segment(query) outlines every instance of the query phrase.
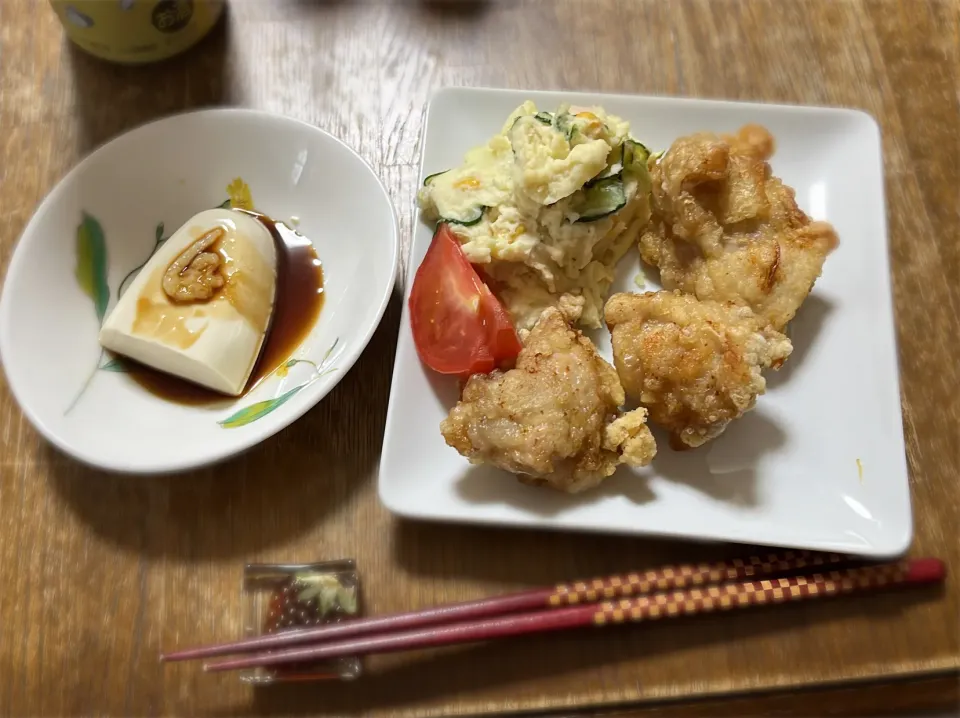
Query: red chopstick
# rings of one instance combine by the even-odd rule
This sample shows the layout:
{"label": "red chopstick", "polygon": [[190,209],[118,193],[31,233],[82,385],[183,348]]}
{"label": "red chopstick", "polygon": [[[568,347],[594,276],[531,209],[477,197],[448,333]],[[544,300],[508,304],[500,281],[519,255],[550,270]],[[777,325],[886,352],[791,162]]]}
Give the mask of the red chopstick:
{"label": "red chopstick", "polygon": [[819,574],[715,585],[614,601],[538,611],[431,627],[418,630],[386,634],[230,659],[205,665],[203,670],[218,671],[327,659],[351,655],[365,655],[472,642],[591,625],[599,626],[707,613],[759,605],[809,600],[847,594],[861,591],[942,581],[946,571],[944,563],[938,559],[926,558]]}
{"label": "red chopstick", "polygon": [[647,594],[692,586],[779,575],[799,571],[805,568],[832,566],[852,560],[847,555],[806,551],[786,551],[710,564],[685,564],[653,570],[565,584],[483,599],[439,606],[422,610],[355,620],[314,628],[283,632],[216,645],[186,649],[161,655],[161,661],[176,661],[210,657],[325,641],[362,635],[484,618],[530,610]]}

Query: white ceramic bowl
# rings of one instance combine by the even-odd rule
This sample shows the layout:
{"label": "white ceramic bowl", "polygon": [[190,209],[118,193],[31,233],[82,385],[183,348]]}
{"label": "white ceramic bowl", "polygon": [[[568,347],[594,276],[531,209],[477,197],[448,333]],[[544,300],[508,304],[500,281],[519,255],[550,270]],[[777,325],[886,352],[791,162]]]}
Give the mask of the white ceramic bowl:
{"label": "white ceramic bowl", "polygon": [[[148,473],[183,470],[225,458],[254,445],[295,421],[328,393],[359,357],[382,317],[395,282],[399,253],[398,221],[387,191],[367,163],[342,142],[320,129],[289,118],[241,109],[217,109],[178,115],[139,127],[100,147],[71,171],[41,203],[15,248],[0,298],[0,355],[11,390],[26,416],[49,441],[79,460],[113,471]],[[124,277],[149,257],[159,236],[170,233],[196,212],[222,204],[235,177],[247,182],[256,208],[281,222],[297,218],[299,231],[313,241],[323,265],[326,298],[317,323],[291,358],[308,360],[270,377],[242,398],[201,406],[183,405],[154,396],[125,373],[109,370],[111,358],[100,353],[95,292],[83,291],[77,278],[79,228],[85,216],[94,219],[102,231],[106,253],[104,270],[112,308]]]}

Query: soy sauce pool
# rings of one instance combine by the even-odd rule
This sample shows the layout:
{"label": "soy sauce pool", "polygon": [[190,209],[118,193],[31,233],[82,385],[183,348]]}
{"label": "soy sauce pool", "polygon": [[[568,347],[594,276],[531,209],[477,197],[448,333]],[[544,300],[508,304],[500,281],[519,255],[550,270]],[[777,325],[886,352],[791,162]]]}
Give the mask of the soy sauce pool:
{"label": "soy sauce pool", "polygon": [[[251,211],[235,209],[253,217],[262,223],[272,235],[277,251],[277,279],[275,303],[269,327],[257,361],[245,388],[244,395],[286,362],[294,353],[315,326],[324,302],[324,279],[322,264],[310,239],[266,215]],[[155,396],[180,404],[197,405],[228,403],[236,398],[226,396],[162,372],[126,360],[131,366],[130,376],[141,386]]]}

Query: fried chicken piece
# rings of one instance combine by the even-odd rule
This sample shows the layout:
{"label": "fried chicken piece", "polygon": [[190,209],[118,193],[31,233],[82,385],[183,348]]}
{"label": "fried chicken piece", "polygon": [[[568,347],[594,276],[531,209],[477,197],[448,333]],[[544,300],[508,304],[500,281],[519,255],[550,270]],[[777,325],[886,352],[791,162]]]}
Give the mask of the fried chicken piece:
{"label": "fried chicken piece", "polygon": [[734,137],[702,133],[679,138],[652,168],[652,217],[639,242],[642,259],[660,269],[662,285],[668,289],[677,289],[706,300],[731,301],[751,307],[762,321],[781,331],[795,314],[820,275],[825,258],[839,243],[831,224],[813,221],[795,204],[794,191],[772,175],[767,159],[773,154],[774,140],[766,128],[747,124]]}
{"label": "fried chicken piece", "polygon": [[605,305],[605,318],[611,332],[615,364],[627,395],[650,411],[650,420],[670,430],[673,449],[699,446],[721,434],[729,423],[754,407],[757,397],[765,391],[766,382],[760,370],[771,367],[777,368],[791,353],[792,345],[786,336],[763,324],[747,306],[699,300],[679,292],[661,291],[642,294],[615,294]]}
{"label": "fried chicken piece", "polygon": [[655,442],[645,422],[646,410],[640,409],[620,416],[618,408],[626,399],[615,369],[600,357],[590,340],[571,328],[558,308],[546,308],[530,333],[513,370],[473,376],[466,382],[461,399],[440,426],[446,442],[474,464],[488,463],[516,474],[523,483],[548,486],[571,494],[596,486],[622,463],[638,466],[648,465],[656,452]]}

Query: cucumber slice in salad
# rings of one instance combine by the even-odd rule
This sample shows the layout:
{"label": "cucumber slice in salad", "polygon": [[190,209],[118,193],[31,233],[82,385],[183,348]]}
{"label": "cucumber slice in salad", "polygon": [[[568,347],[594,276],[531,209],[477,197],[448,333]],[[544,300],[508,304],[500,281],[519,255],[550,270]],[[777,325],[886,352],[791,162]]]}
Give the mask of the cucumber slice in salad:
{"label": "cucumber slice in salad", "polygon": [[441,216],[438,223],[449,223],[464,226],[472,226],[478,224],[483,218],[486,207],[482,205],[470,208],[460,216]]}
{"label": "cucumber slice in salad", "polygon": [[577,129],[576,125],[573,120],[574,116],[567,112],[562,112],[554,116],[553,121],[553,127],[565,137],[569,142],[572,138],[574,133]]}
{"label": "cucumber slice in salad", "polygon": [[625,146],[621,145],[620,150],[619,159],[611,163],[599,173],[584,184],[584,188],[592,186],[601,180],[617,176],[622,177],[622,173],[625,167]]}
{"label": "cucumber slice in salad", "polygon": [[649,149],[641,143],[628,137],[623,144],[622,162],[624,171],[636,178],[641,192],[649,192],[651,185],[651,179],[648,167],[648,162],[651,156]]}
{"label": "cucumber slice in salad", "polygon": [[584,187],[581,201],[572,208],[578,215],[577,223],[592,222],[606,217],[618,211],[624,207],[627,201],[621,176],[619,173],[613,176],[593,181],[591,185]]}
{"label": "cucumber slice in salad", "polygon": [[[487,208],[482,205],[478,205],[469,208],[459,216],[445,216],[441,214],[437,223],[446,223],[457,224],[463,226],[471,226],[475,225],[481,221]],[[435,178],[447,173],[450,169],[427,176],[423,182],[423,186],[429,185]]]}
{"label": "cucumber slice in salad", "polygon": [[647,167],[647,162],[650,155],[649,149],[641,143],[631,138],[624,139],[622,147],[622,164],[624,169],[633,170],[637,170],[641,169],[646,173]]}
{"label": "cucumber slice in salad", "polygon": [[432,180],[441,175],[445,174],[450,171],[450,169],[429,175],[423,180],[423,186],[427,186]]}
{"label": "cucumber slice in salad", "polygon": [[603,170],[584,184],[584,189],[589,188],[604,180],[612,178],[622,178],[622,166],[618,163],[614,163]]}

